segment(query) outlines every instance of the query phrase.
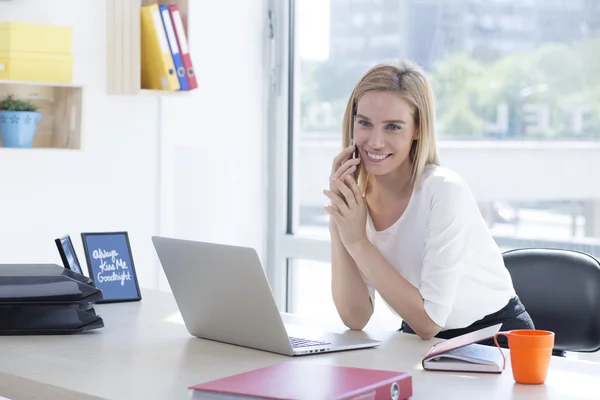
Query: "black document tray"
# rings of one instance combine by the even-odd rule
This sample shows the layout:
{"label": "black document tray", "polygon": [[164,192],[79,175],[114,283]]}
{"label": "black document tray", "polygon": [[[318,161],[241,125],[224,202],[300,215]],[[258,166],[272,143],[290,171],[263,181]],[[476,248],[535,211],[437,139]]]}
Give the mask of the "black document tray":
{"label": "black document tray", "polygon": [[0,281],[2,277],[17,276],[62,276],[67,277],[91,286],[95,286],[94,281],[88,277],[65,268],[57,264],[42,264],[36,263],[30,264],[24,263],[26,264],[0,264]]}
{"label": "black document tray", "polygon": [[0,305],[35,304],[45,304],[94,303],[103,299],[102,291],[93,285],[93,281],[82,275],[55,264],[0,264]]}
{"label": "black document tray", "polygon": [[85,304],[57,305],[37,305],[31,304],[23,305],[0,305],[0,336],[5,335],[36,335],[69,334],[79,333],[104,327],[104,323],[101,317],[96,314],[92,306]]}

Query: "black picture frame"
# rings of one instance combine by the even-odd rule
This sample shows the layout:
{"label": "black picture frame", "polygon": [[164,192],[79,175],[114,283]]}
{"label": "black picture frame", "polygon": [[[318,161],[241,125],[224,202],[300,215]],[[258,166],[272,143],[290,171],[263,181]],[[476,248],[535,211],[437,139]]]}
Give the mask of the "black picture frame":
{"label": "black picture frame", "polygon": [[110,303],[140,301],[142,298],[132,253],[128,232],[124,231],[114,232],[81,232],[81,237],[84,249],[89,277],[103,293],[104,299],[96,303]]}
{"label": "black picture frame", "polygon": [[55,243],[62,261],[64,268],[68,269],[74,272],[85,276],[78,257],[72,242],[70,235],[65,235],[55,239]]}

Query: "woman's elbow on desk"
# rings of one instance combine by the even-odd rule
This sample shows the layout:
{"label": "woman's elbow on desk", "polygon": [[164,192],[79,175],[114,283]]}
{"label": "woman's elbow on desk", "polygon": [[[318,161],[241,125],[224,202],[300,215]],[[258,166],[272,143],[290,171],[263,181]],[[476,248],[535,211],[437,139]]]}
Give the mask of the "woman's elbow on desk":
{"label": "woman's elbow on desk", "polygon": [[359,322],[353,321],[355,322],[349,322],[343,321],[345,326],[350,330],[361,331],[365,328],[368,322],[369,321],[362,323],[364,322]]}
{"label": "woman's elbow on desk", "polygon": [[354,308],[355,309],[348,309],[346,310],[338,309],[338,313],[344,325],[348,328],[352,330],[363,330],[368,323],[371,317],[372,312],[367,312],[367,310]]}
{"label": "woman's elbow on desk", "polygon": [[370,319],[370,315],[366,316],[367,317],[362,316],[352,315],[345,316],[345,317],[340,315],[343,323],[348,328],[352,330],[359,330],[359,331],[364,329],[368,323]]}
{"label": "woman's elbow on desk", "polygon": [[425,340],[430,340],[434,338],[440,331],[441,330],[436,324],[436,326],[426,330],[418,330],[420,331],[415,330],[415,332],[420,339]]}
{"label": "woman's elbow on desk", "polygon": [[422,317],[418,323],[414,323],[414,326],[409,324],[416,335],[423,340],[431,340],[443,329],[437,324],[424,312]]}

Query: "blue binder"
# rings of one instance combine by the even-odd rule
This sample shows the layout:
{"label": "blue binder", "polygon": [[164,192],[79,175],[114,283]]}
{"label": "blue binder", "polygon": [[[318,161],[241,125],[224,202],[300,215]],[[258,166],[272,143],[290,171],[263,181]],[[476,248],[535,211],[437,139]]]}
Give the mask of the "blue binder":
{"label": "blue binder", "polygon": [[165,31],[167,37],[175,68],[177,77],[180,85],[180,90],[189,90],[190,86],[188,81],[186,72],[174,29],[168,5],[160,5],[159,7]]}

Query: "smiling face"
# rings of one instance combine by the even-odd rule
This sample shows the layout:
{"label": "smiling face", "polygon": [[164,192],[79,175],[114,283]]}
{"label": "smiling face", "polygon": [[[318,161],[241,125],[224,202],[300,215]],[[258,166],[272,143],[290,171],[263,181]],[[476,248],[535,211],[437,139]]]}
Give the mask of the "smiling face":
{"label": "smiling face", "polygon": [[354,135],[356,144],[359,149],[361,160],[367,173],[373,175],[386,175],[404,166],[410,172],[410,160],[409,155],[414,140],[418,138],[418,128],[415,123],[414,110],[411,104],[397,91],[371,91],[366,93],[359,99],[354,124]]}

